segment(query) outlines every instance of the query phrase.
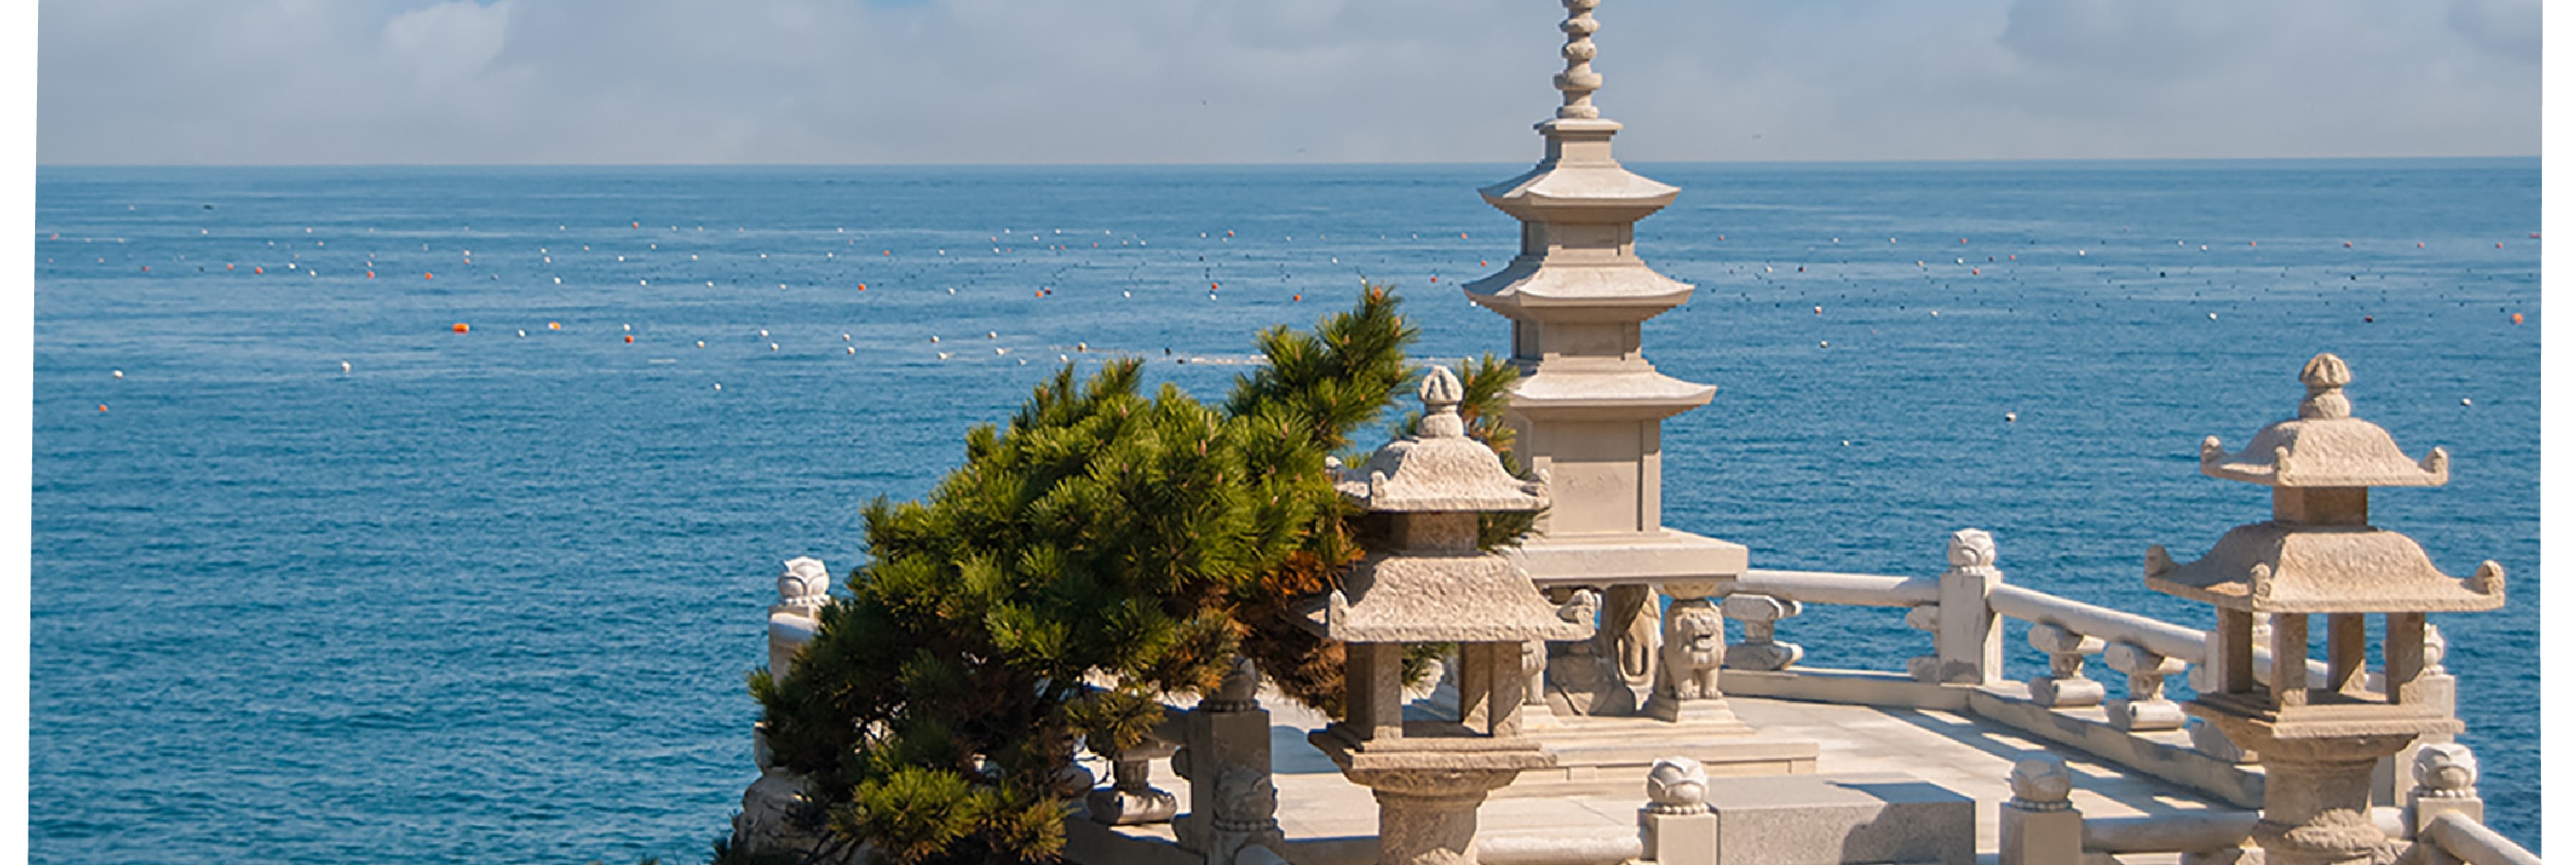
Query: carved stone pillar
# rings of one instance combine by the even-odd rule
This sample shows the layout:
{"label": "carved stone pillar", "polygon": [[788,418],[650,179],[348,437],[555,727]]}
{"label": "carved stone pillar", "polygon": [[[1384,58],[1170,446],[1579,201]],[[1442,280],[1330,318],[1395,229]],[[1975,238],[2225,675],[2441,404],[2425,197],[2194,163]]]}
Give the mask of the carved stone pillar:
{"label": "carved stone pillar", "polygon": [[2061,758],[2051,755],[2027,756],[2016,762],[2008,778],[2013,796],[1999,807],[1998,865],[2055,865],[2083,861],[2083,817],[2069,802],[2074,779]]}

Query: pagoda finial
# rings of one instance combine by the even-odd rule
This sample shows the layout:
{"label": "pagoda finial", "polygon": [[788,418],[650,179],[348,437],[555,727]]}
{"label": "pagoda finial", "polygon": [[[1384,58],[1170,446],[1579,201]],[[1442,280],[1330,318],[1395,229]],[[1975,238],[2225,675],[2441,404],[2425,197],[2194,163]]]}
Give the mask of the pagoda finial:
{"label": "pagoda finial", "polygon": [[1564,93],[1564,104],[1555,111],[1559,119],[1594,119],[1599,117],[1599,110],[1591,104],[1591,96],[1602,84],[1602,76],[1592,71],[1590,63],[1597,54],[1591,35],[1600,27],[1591,14],[1599,0],[1562,0],[1569,14],[1559,28],[1568,36],[1561,53],[1567,62],[1566,70],[1554,77],[1554,86]]}
{"label": "pagoda finial", "polygon": [[2298,416],[2304,419],[2324,419],[2351,417],[2351,403],[2341,390],[2353,380],[2348,365],[2339,357],[2331,353],[2318,353],[2302,369],[2300,379],[2307,388],[2307,395],[2299,405]]}
{"label": "pagoda finial", "polygon": [[1424,405],[1425,414],[1418,428],[1418,436],[1425,438],[1458,437],[1464,435],[1464,425],[1457,408],[1463,398],[1463,386],[1454,374],[1444,366],[1434,366],[1419,388],[1418,395]]}

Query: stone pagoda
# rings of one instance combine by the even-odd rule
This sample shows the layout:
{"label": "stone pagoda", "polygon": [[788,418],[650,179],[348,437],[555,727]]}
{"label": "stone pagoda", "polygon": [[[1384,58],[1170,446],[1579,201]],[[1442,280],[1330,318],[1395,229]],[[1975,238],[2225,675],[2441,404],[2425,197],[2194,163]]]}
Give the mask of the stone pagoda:
{"label": "stone pagoda", "polygon": [[[1537,125],[1546,154],[1530,172],[1479,190],[1487,202],[1522,222],[1520,252],[1502,270],[1463,286],[1470,300],[1511,320],[1511,361],[1523,374],[1508,396],[1517,457],[1549,484],[1555,504],[1513,556],[1572,618],[1600,621],[1594,644],[1557,647],[1546,661],[1545,701],[1533,699],[1534,726],[1549,726],[1583,717],[1650,716],[1670,723],[1660,731],[1596,729],[1600,741],[1587,743],[1579,731],[1549,734],[1549,746],[1575,763],[1642,772],[1654,756],[1686,753],[1722,773],[1813,770],[1814,743],[1744,741],[1754,733],[1730,712],[1717,685],[1724,638],[1719,601],[1748,566],[1744,546],[1668,528],[1661,523],[1662,421],[1710,402],[1715,388],[1664,376],[1642,356],[1642,322],[1687,301],[1694,287],[1659,274],[1636,255],[1633,224],[1673,202],[1679,189],[1628,172],[1612,155],[1611,138],[1623,127],[1592,105],[1603,78],[1593,70],[1596,0],[1564,0],[1565,68],[1553,81],[1564,99],[1552,118]],[[1656,736],[1664,754],[1630,753],[1640,735]],[[1674,601],[1658,630],[1657,590]]]}
{"label": "stone pagoda", "polygon": [[[2238,746],[2256,752],[2266,772],[2262,816],[2253,835],[2271,865],[2319,865],[2386,861],[2393,849],[2369,816],[2373,768],[2422,736],[2449,736],[2462,728],[2427,686],[2426,613],[2497,610],[2504,602],[2502,569],[2485,561],[2466,582],[2442,574],[2413,539],[2368,525],[2369,488],[2439,486],[2448,480],[2448,454],[2436,447],[2420,461],[2407,459],[2382,427],[2354,417],[2343,389],[2352,379],[2344,360],[2319,353],[2300,372],[2308,393],[2294,417],[2265,427],[2241,452],[2229,454],[2215,436],[2202,442],[2202,473],[2273,488],[2273,519],[2230,529],[2199,561],[2177,565],[2159,545],[2146,556],[2146,583],[2155,590],[2217,606],[2217,626],[2209,632],[2209,686],[2185,710],[2212,723]],[[2327,674],[2321,686],[2306,677],[2311,615],[2324,616]],[[2369,613],[2383,615],[2381,688],[2372,689],[2366,675]],[[2270,617],[2271,683],[2258,683],[2254,673],[2256,617]]]}
{"label": "stone pagoda", "polygon": [[[1583,640],[1591,626],[1564,621],[1516,565],[1477,548],[1479,512],[1533,512],[1546,506],[1544,487],[1512,478],[1494,452],[1466,435],[1457,408],[1463,388],[1449,370],[1435,366],[1419,390],[1426,411],[1415,436],[1386,444],[1361,469],[1342,471],[1337,487],[1360,508],[1372,551],[1309,616],[1313,630],[1346,646],[1345,717],[1308,737],[1353,782],[1370,788],[1379,806],[1379,862],[1391,865],[1473,865],[1477,809],[1491,791],[1511,783],[1522,770],[1550,765],[1555,760],[1522,734],[1523,647],[1528,640]],[[1455,718],[1405,717],[1401,661],[1406,643],[1458,643],[1458,710]]]}

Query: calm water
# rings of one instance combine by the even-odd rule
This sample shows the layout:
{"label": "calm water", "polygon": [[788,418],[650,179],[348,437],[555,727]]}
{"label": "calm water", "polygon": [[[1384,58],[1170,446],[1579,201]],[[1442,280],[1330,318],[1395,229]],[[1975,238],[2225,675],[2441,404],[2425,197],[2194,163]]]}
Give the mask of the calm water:
{"label": "calm water", "polygon": [[[33,521],[31,841],[36,862],[694,860],[723,829],[752,773],[742,673],[762,661],[761,619],[780,560],[811,553],[842,573],[860,558],[858,506],[873,496],[917,497],[956,459],[968,424],[1002,418],[1064,354],[1144,353],[1160,378],[1218,397],[1260,328],[1345,307],[1362,278],[1398,283],[1433,358],[1503,350],[1505,326],[1453,288],[1509,257],[1516,226],[1472,193],[1521,166],[1304,168],[966,169],[40,169],[38,179]],[[2501,561],[2515,602],[2502,613],[2441,616],[2493,825],[2538,847],[2537,702],[2539,162],[2507,161],[1639,167],[1685,194],[1639,230],[1649,260],[1699,293],[1647,326],[1648,356],[1670,375],[1718,385],[1714,403],[1667,424],[1667,523],[1751,545],[1756,566],[1929,574],[1953,528],[1992,529],[2011,581],[2202,627],[2209,611],[2144,590],[2139,556],[2153,542],[2192,558],[2231,525],[2265,518],[2264,491],[2198,475],[2197,442],[2213,433],[2234,447],[2296,405],[2298,366],[2321,349],[2351,361],[2355,405],[2414,454],[2439,443],[2454,455],[2450,486],[2379,494],[2375,522],[2413,535],[2452,574]],[[1821,664],[1890,668],[1929,645],[1892,611],[1814,609],[1782,628]],[[2043,669],[2014,627],[2014,676]]]}

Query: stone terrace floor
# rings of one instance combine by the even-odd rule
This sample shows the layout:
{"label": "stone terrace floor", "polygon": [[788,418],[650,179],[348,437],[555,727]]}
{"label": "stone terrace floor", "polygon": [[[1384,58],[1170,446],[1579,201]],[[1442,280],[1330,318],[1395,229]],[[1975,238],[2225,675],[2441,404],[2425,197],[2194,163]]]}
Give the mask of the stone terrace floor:
{"label": "stone terrace floor", "polygon": [[[1734,712],[1766,737],[1813,739],[1819,743],[1818,775],[1902,772],[1976,800],[1980,859],[1991,862],[1997,846],[1996,806],[2010,796],[2005,778],[2018,756],[2045,750],[2063,757],[2078,782],[2072,803],[2089,817],[2134,816],[2226,808],[2193,792],[2063,747],[2050,747],[2019,731],[1951,712],[1728,696]],[[1324,720],[1267,693],[1263,704],[1273,712],[1274,781],[1279,791],[1279,823],[1290,840],[1375,835],[1375,805],[1367,789],[1350,783],[1303,738]],[[1637,809],[1646,802],[1641,783],[1635,791],[1609,795],[1534,798],[1498,795],[1481,808],[1480,821],[1483,835],[1605,836],[1635,833]],[[1154,767],[1158,784],[1180,796],[1187,811],[1187,785],[1175,783],[1167,765]],[[1122,827],[1127,834],[1170,838],[1168,825]],[[1761,784],[1761,777],[1713,777],[1712,785]],[[2129,856],[2122,861],[2138,863],[2171,862],[2175,857]]]}

